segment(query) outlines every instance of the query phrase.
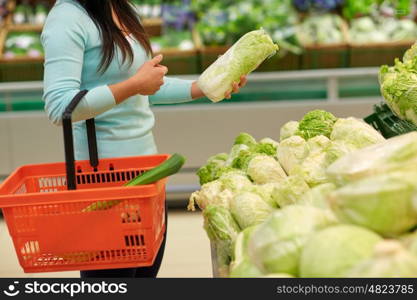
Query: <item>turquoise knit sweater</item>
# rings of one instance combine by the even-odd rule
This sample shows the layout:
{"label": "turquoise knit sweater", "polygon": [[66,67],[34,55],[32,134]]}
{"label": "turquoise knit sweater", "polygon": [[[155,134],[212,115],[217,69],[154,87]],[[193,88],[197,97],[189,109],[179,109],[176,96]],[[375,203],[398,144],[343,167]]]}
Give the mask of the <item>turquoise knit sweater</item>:
{"label": "turquoise knit sweater", "polygon": [[172,78],[165,78],[165,83],[155,95],[149,96],[137,95],[126,100],[120,104],[116,105],[114,97],[108,86],[125,80],[134,75],[142,64],[149,59],[140,43],[128,36],[134,53],[134,59],[132,64],[122,63],[121,54],[118,49],[108,69],[103,74],[97,71],[101,58],[101,39],[98,29],[82,7],[75,0],[57,0],[49,14],[42,33],[41,39],[45,52],[44,95],[45,109],[50,120],[56,125],[60,125],[63,111],[72,99],[80,90],[86,89],[90,92],[84,97],[73,114],[75,153],[77,161],[88,159],[88,152],[86,135],[85,120],[94,117],[96,121],[96,126],[99,158],[117,157],[155,154],[157,150],[152,133],[152,129],[154,125],[154,116],[150,108],[150,104],[165,104],[185,102],[191,101],[191,81]]}

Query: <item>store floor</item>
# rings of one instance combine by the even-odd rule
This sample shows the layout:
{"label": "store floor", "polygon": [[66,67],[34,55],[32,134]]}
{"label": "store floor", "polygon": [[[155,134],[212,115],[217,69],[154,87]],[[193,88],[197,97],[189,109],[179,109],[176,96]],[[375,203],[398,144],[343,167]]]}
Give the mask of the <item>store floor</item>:
{"label": "store floor", "polygon": [[[169,211],[169,227],[167,244],[163,263],[158,277],[212,277],[209,242],[202,226],[203,221],[200,213],[193,213],[178,211]],[[0,224],[0,277],[79,277],[79,272],[73,272],[43,273],[33,274],[25,274],[19,266],[10,237],[7,230],[6,224],[1,219]]]}

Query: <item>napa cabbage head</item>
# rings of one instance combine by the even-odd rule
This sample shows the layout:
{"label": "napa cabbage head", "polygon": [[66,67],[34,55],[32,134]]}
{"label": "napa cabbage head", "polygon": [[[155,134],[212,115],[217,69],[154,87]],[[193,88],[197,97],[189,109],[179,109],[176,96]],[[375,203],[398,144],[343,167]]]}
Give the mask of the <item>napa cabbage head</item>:
{"label": "napa cabbage head", "polygon": [[332,131],[330,137],[331,141],[341,141],[354,146],[359,149],[382,142],[386,139],[377,131],[374,128],[363,121],[352,117],[347,118],[341,118],[335,123]]}
{"label": "napa cabbage head", "polygon": [[249,241],[249,254],[251,259],[258,267],[262,272],[271,273],[286,273],[297,277],[301,251],[309,236],[314,232],[336,223],[337,221],[332,214],[327,211],[310,206],[294,205],[290,205],[274,212],[268,218],[265,222],[258,226],[253,233]]}
{"label": "napa cabbage head", "polygon": [[239,170],[235,170],[227,173],[223,175],[218,179],[222,184],[224,189],[229,189],[234,192],[235,192],[239,191],[247,186],[252,186],[252,183],[243,171]]}
{"label": "napa cabbage head", "polygon": [[202,185],[201,189],[191,194],[188,205],[188,209],[194,211],[195,209],[195,204],[197,204],[200,209],[204,210],[208,205],[219,206],[226,208],[229,208],[230,201],[234,194],[242,189],[253,185],[244,172],[237,170],[223,175],[222,177],[214,181]]}
{"label": "napa cabbage head", "polygon": [[247,167],[246,171],[247,175],[251,178],[254,183],[259,184],[264,184],[274,182],[279,182],[286,178],[287,176],[280,164],[275,158],[267,155],[256,155],[249,161]]}
{"label": "napa cabbage head", "polygon": [[237,222],[242,229],[262,223],[272,212],[274,208],[266,201],[262,197],[257,194],[250,192],[242,192],[237,194],[231,199],[230,204],[230,211]]}
{"label": "napa cabbage head", "polygon": [[259,196],[271,206],[275,208],[279,207],[278,206],[276,200],[276,188],[281,186],[281,182],[271,182],[273,183],[247,185],[241,189],[241,192],[248,192],[256,194]]}
{"label": "napa cabbage head", "polygon": [[318,152],[323,151],[329,147],[332,143],[330,139],[327,137],[323,135],[318,135],[308,140],[307,143],[311,154],[313,152]]}
{"label": "napa cabbage head", "polygon": [[276,156],[279,145],[280,144],[276,141],[270,138],[265,138],[261,140],[260,139],[259,143],[255,148],[255,152],[266,154],[270,156]]}
{"label": "napa cabbage head", "polygon": [[249,240],[252,234],[257,227],[258,226],[252,226],[245,229],[239,233],[235,240],[233,247],[233,252],[232,261],[230,265],[230,272],[229,276],[233,278],[247,278],[258,277],[263,275],[257,266],[250,260],[248,250],[248,246]]}
{"label": "napa cabbage head", "polygon": [[210,205],[223,207],[227,209],[229,208],[230,199],[235,195],[230,189],[224,189],[223,184],[217,180],[203,185],[200,190],[196,191],[197,192],[192,193],[189,199],[188,210],[195,211],[195,204],[197,204],[200,209],[203,210]]}
{"label": "napa cabbage head", "polygon": [[334,212],[342,221],[362,226],[371,229],[380,234],[388,237],[400,235],[408,231],[417,225],[417,171],[409,172],[390,172],[366,178],[346,185],[331,193],[329,197],[330,204]]}
{"label": "napa cabbage head", "polygon": [[233,169],[225,164],[228,158],[228,153],[220,153],[209,158],[206,164],[198,169],[197,174],[200,180],[200,184],[204,184],[218,179],[221,175],[233,170]]}
{"label": "napa cabbage head", "polygon": [[318,185],[310,189],[304,193],[299,202],[301,204],[310,205],[323,209],[329,209],[328,197],[332,192],[336,190],[336,186],[332,183],[323,183],[325,184]]}
{"label": "napa cabbage head", "polygon": [[288,138],[297,134],[299,126],[299,122],[297,121],[289,121],[282,126],[280,130],[280,141],[282,141]]}
{"label": "napa cabbage head", "polygon": [[340,158],[344,156],[357,150],[358,150],[358,148],[348,142],[342,141],[343,140],[338,140],[336,141],[331,141],[331,144],[325,149],[326,155],[326,161],[327,161],[329,165],[333,163]]}
{"label": "napa cabbage head", "polygon": [[293,169],[297,166],[300,165],[303,160],[308,156],[309,152],[309,147],[306,140],[299,136],[293,136],[284,140],[280,143],[280,147],[278,149],[278,159],[281,165],[287,174],[290,174]]}
{"label": "napa cabbage head", "polygon": [[263,29],[249,32],[243,36],[223,55],[218,58],[212,65],[208,67],[198,79],[197,84],[207,97],[215,103],[224,99],[226,93],[232,91],[232,86],[234,82],[239,82],[242,75],[247,75],[256,69],[263,61],[277,52],[278,47]]}
{"label": "napa cabbage head", "polygon": [[417,161],[417,131],[406,134],[389,139],[377,144],[355,151],[344,156],[336,161],[327,168],[327,173],[332,182],[341,185],[367,177],[395,170],[413,169]]}
{"label": "napa cabbage head", "polygon": [[[414,56],[412,59],[404,63],[397,59],[396,59],[394,67],[382,66],[380,70],[380,76],[379,74],[381,92],[388,105],[399,118],[412,122],[417,126],[417,76],[416,71],[417,60]],[[409,56],[406,52],[406,57],[410,57]]]}
{"label": "napa cabbage head", "polygon": [[382,238],[372,231],[362,227],[350,225],[335,225],[324,229],[311,235],[302,250],[300,262],[300,277],[322,277],[326,278],[333,277],[344,277],[346,273],[353,267],[364,260],[369,259],[372,255],[376,244],[383,240]]}
{"label": "napa cabbage head", "polygon": [[257,142],[253,136],[248,133],[242,132],[235,138],[234,145],[245,145],[250,148],[251,148],[257,145]]}
{"label": "napa cabbage head", "polygon": [[282,207],[294,204],[299,203],[304,194],[310,190],[309,186],[301,176],[297,175],[287,176],[281,183],[275,185],[274,191],[272,195],[273,199],[279,207],[283,208]]}
{"label": "napa cabbage head", "polygon": [[400,242],[393,240],[385,240],[375,245],[373,255],[369,258],[361,262],[356,265],[346,273],[346,277],[361,278],[417,278],[417,256],[413,255],[402,246]]}
{"label": "napa cabbage head", "polygon": [[290,172],[291,175],[296,175],[302,177],[307,184],[311,187],[328,182],[329,182],[326,171],[327,167],[331,164],[327,161],[327,157],[326,152],[322,151],[316,151],[310,153],[299,165],[293,168]]}
{"label": "napa cabbage head", "polygon": [[233,145],[228,156],[227,160],[225,161],[225,165],[230,167],[231,166],[232,166],[234,159],[235,159],[239,156],[241,151],[249,151],[250,147],[244,144],[235,144],[237,145]]}
{"label": "napa cabbage head", "polygon": [[417,230],[413,231],[415,232],[409,233],[408,233],[400,237],[400,239],[401,241],[408,250],[417,257]]}
{"label": "napa cabbage head", "polygon": [[238,225],[233,218],[229,210],[223,207],[209,205],[203,212],[204,222],[204,228],[210,240],[216,249],[217,255],[217,262],[221,267],[229,265],[232,257],[233,246],[234,242],[240,231],[240,229]]}
{"label": "napa cabbage head", "polygon": [[329,112],[322,110],[314,110],[307,113],[299,123],[298,130],[297,134],[307,140],[316,136],[322,135],[329,138],[333,128],[333,126],[337,120],[335,116]]}

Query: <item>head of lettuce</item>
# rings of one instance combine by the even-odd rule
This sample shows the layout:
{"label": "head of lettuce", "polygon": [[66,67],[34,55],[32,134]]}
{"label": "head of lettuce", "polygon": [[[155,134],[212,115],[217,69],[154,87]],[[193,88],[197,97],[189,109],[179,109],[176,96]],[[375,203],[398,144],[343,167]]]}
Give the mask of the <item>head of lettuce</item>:
{"label": "head of lettuce", "polygon": [[247,33],[238,40],[225,54],[221,56],[210,66],[205,70],[198,80],[198,86],[211,101],[218,102],[224,99],[225,94],[232,91],[233,82],[240,82],[241,76],[246,75],[255,70],[263,61],[277,52],[278,46],[274,44],[270,36],[263,29],[252,31]]}

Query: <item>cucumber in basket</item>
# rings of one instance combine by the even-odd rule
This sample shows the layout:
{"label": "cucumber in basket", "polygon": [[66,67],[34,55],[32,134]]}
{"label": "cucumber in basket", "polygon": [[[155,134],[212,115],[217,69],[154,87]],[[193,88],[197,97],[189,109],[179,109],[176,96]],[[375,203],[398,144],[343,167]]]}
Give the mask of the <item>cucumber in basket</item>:
{"label": "cucumber in basket", "polygon": [[[185,163],[185,157],[181,155],[176,153],[174,154],[168,159],[159,165],[139,175],[135,178],[124,184],[124,186],[133,186],[150,184],[169,176],[170,176],[178,172]],[[116,200],[112,201],[99,201],[92,204],[82,210],[82,212],[90,212],[92,211],[108,209],[122,202],[121,200]]]}

